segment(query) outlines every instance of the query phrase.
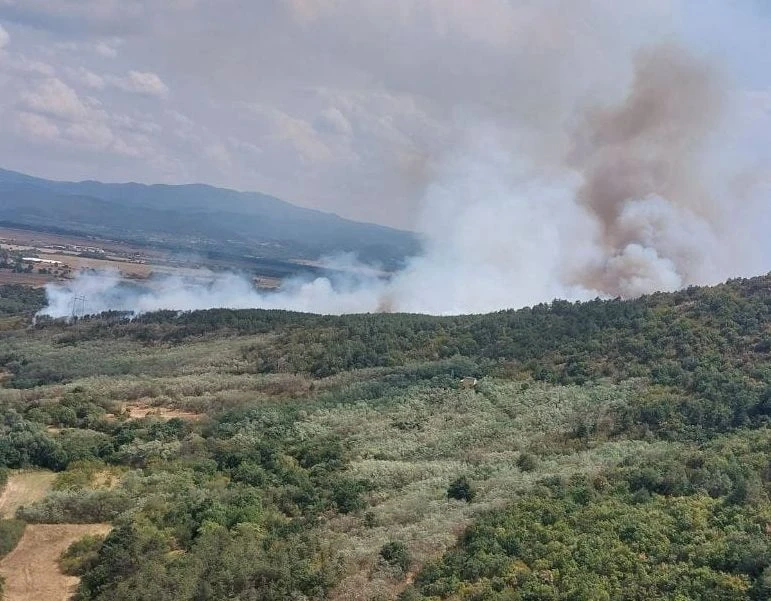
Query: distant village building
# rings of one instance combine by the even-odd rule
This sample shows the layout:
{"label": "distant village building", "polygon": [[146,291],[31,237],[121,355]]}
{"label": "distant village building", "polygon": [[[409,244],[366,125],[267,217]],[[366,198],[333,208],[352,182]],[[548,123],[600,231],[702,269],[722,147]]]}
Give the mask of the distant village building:
{"label": "distant village building", "polygon": [[460,387],[463,389],[474,389],[477,384],[477,379],[473,377],[463,377],[460,382]]}

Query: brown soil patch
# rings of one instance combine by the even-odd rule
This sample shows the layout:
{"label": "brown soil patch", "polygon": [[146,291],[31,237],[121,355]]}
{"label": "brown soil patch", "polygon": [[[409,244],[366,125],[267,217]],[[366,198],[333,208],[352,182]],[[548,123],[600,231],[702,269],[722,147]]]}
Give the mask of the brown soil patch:
{"label": "brown soil patch", "polygon": [[120,483],[120,475],[107,470],[103,470],[94,474],[91,480],[91,484],[94,488],[103,489],[113,489]]}
{"label": "brown soil patch", "polygon": [[19,284],[37,288],[38,287],[42,287],[51,282],[57,281],[59,279],[55,276],[35,273],[16,273],[9,269],[0,269],[0,284]]}
{"label": "brown soil patch", "polygon": [[46,254],[45,259],[59,261],[64,264],[75,270],[83,269],[106,270],[117,270],[126,275],[147,278],[153,270],[155,266],[144,263],[135,263],[126,261],[102,259],[82,257],[66,254]]}
{"label": "brown soil patch", "polygon": [[191,420],[201,419],[202,415],[187,411],[158,407],[132,407],[128,408],[129,415],[131,419],[140,419],[146,417],[154,417],[165,420],[176,418]]}
{"label": "brown soil patch", "polygon": [[198,420],[204,418],[203,414],[177,409],[158,406],[153,406],[147,403],[141,402],[137,403],[122,403],[122,410],[127,413],[130,419],[141,419],[147,417],[153,417],[164,420],[168,420],[174,418],[178,418],[188,420]]}
{"label": "brown soil patch", "polygon": [[0,562],[0,573],[6,578],[5,591],[5,601],[65,601],[71,597],[79,581],[77,577],[66,576],[59,571],[58,560],[62,553],[75,541],[88,534],[106,535],[111,527],[107,524],[85,524],[81,525],[61,524],[48,525],[34,524],[26,527],[23,537],[15,549]]}
{"label": "brown soil patch", "polygon": [[7,483],[0,496],[0,518],[12,518],[19,507],[23,505],[28,505],[43,498],[51,487],[55,477],[55,473],[41,470],[35,471],[14,472],[10,475]]}

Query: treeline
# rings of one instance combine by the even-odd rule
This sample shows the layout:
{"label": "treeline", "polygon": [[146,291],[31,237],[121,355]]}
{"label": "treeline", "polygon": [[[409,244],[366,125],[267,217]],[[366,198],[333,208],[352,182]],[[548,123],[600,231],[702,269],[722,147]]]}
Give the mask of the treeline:
{"label": "treeline", "polygon": [[[554,384],[578,384],[603,378],[618,380],[642,377],[661,387],[620,418],[620,423],[636,423],[671,437],[696,436],[702,431],[721,432],[740,427],[761,425],[771,420],[771,372],[767,361],[771,348],[771,276],[737,281],[710,288],[692,288],[671,294],[656,294],[634,300],[598,300],[580,303],[558,302],[486,315],[446,317],[400,314],[321,316],[273,310],[214,310],[180,313],[165,310],[128,320],[122,314],[108,314],[79,321],[76,328],[45,321],[38,324],[38,335],[55,337],[59,345],[77,345],[90,340],[128,339],[149,345],[176,345],[207,337],[265,335],[262,339],[242,346],[242,357],[255,373],[301,373],[320,378],[359,368],[396,367],[460,357],[474,364],[475,373],[542,380]],[[16,387],[64,381],[72,375],[19,353],[6,355],[4,365],[13,373]]]}
{"label": "treeline", "polygon": [[340,316],[323,316],[275,310],[236,310],[216,309],[192,312],[162,311],[127,320],[125,314],[117,313],[82,319],[77,329],[64,328],[57,322],[40,321],[39,327],[57,333],[61,344],[97,339],[126,337],[150,344],[177,343],[203,336],[271,334],[270,344],[253,349],[257,369],[268,372],[281,370],[310,373],[319,377],[364,367],[401,365],[410,361],[434,360],[458,355],[492,360],[511,369],[527,370],[542,379],[558,383],[574,383],[601,376],[627,377],[652,371],[651,363],[660,364],[657,377],[672,380],[674,366],[691,370],[696,356],[706,354],[715,361],[721,358],[739,359],[744,352],[766,354],[771,350],[771,336],[763,331],[771,310],[771,276],[749,280],[737,280],[712,288],[693,288],[670,294],[657,294],[634,300],[601,300],[579,303],[562,301],[484,315],[445,317],[403,314],[375,314]]}

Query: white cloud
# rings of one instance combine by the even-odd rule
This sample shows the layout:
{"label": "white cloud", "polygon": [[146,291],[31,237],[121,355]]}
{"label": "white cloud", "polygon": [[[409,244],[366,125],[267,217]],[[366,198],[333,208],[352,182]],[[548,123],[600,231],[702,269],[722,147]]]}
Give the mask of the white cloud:
{"label": "white cloud", "polygon": [[94,47],[96,53],[103,57],[108,58],[113,58],[117,57],[118,53],[116,46],[118,45],[117,43],[99,42]]}
{"label": "white cloud", "polygon": [[98,148],[108,148],[113,141],[115,137],[111,129],[106,123],[95,120],[85,120],[80,122],[69,124],[65,130],[68,138],[75,142],[86,146]]}
{"label": "white cloud", "polygon": [[59,79],[51,77],[43,80],[31,89],[22,94],[22,101],[25,108],[30,111],[57,118],[74,121],[83,119],[88,113],[88,109],[73,89]]}
{"label": "white cloud", "polygon": [[108,76],[107,79],[112,85],[124,91],[137,94],[162,98],[168,97],[169,89],[157,74],[150,72],[143,72],[131,70],[127,75],[122,77],[116,76]]}
{"label": "white cloud", "polygon": [[48,140],[57,140],[60,136],[60,130],[57,125],[45,116],[22,111],[17,113],[18,123],[23,132],[34,138]]}
{"label": "white cloud", "polygon": [[66,71],[70,78],[91,89],[101,90],[108,86],[130,93],[154,97],[164,98],[168,96],[169,92],[168,88],[157,74],[146,72],[130,71],[124,76],[112,74],[100,75],[79,65],[76,69],[68,67]]}
{"label": "white cloud", "polygon": [[334,134],[349,135],[353,134],[353,128],[351,124],[338,108],[328,107],[322,111],[314,122],[314,124],[317,130]]}
{"label": "white cloud", "polygon": [[10,37],[8,33],[0,23],[0,49],[2,49],[8,45],[10,41]]}
{"label": "white cloud", "polygon": [[158,135],[161,130],[160,126],[151,120],[120,113],[114,113],[106,109],[102,100],[88,96],[81,96],[71,87],[57,78],[42,78],[21,94],[15,116],[19,126],[15,129],[30,140],[38,143],[46,139],[57,147],[67,148],[70,153],[101,151],[103,156],[112,155],[135,159],[145,155],[159,156],[163,153],[154,148],[149,136]]}
{"label": "white cloud", "polygon": [[81,66],[77,68],[67,68],[67,74],[72,78],[88,88],[100,90],[105,87],[105,82],[104,78],[93,72]]}
{"label": "white cloud", "polygon": [[3,56],[0,62],[0,70],[7,72],[28,76],[54,76],[57,70],[50,64],[37,60],[31,59],[21,54],[12,54],[8,53]]}
{"label": "white cloud", "polygon": [[232,166],[232,161],[231,154],[223,143],[214,143],[204,149],[205,156],[214,161],[224,166]]}
{"label": "white cloud", "polygon": [[312,162],[324,161],[330,158],[331,152],[329,148],[320,137],[312,124],[305,120],[291,115],[277,108],[256,103],[243,105],[249,115],[258,121],[265,136],[265,139],[293,153],[297,161]]}

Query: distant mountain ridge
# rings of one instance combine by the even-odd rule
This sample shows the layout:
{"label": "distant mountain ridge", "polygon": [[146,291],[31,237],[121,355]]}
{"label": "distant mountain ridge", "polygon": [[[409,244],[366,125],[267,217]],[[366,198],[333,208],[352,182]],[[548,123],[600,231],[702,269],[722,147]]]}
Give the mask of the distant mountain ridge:
{"label": "distant mountain ridge", "polygon": [[243,192],[201,184],[182,185],[54,181],[0,169],[0,223],[92,235],[192,250],[230,250],[274,258],[299,258],[312,259],[338,252],[354,252],[364,261],[376,261],[392,268],[420,249],[417,237],[412,233],[374,224],[352,221],[331,213],[300,207],[271,196],[254,192]]}

